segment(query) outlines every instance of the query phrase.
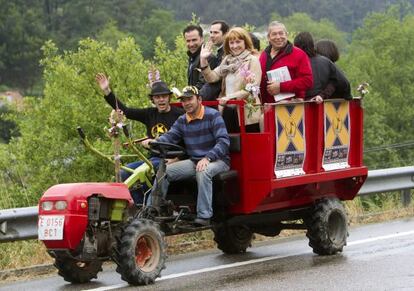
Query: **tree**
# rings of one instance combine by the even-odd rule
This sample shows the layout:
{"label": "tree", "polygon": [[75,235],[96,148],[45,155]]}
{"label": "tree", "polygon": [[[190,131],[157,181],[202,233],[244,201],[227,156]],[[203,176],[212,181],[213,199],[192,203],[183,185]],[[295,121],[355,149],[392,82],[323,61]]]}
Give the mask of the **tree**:
{"label": "tree", "polygon": [[7,113],[11,112],[10,111],[6,106],[0,106],[0,143],[8,143],[10,140],[12,136],[16,136],[17,135],[16,130],[16,124],[12,121],[6,118]]}
{"label": "tree", "polygon": [[[414,112],[412,107],[414,92],[414,60],[412,56],[414,52],[414,15],[411,14],[401,17],[399,6],[394,6],[383,13],[374,13],[364,21],[364,25],[353,34],[353,40],[349,48],[349,52],[341,62],[353,85],[365,81],[369,83],[371,93],[366,96],[364,101],[365,111],[365,148],[370,149],[392,144],[397,144],[414,140],[414,132],[413,128]],[[414,157],[413,151],[408,148],[399,149],[385,148],[385,149],[373,151],[366,155],[366,160],[369,166],[380,168],[410,164]]]}
{"label": "tree", "polygon": [[[132,107],[150,106],[148,82],[148,69],[152,66],[149,61],[144,60],[140,49],[132,37],[118,41],[114,48],[105,43],[90,39],[80,41],[78,49],[59,54],[56,45],[50,41],[43,46],[44,57],[41,61],[45,83],[44,98],[25,98],[25,110],[14,114],[10,117],[18,126],[21,136],[13,138],[6,147],[0,147],[0,176],[5,186],[0,188],[0,197],[8,197],[13,207],[34,205],[42,193],[51,185],[68,182],[97,181],[109,181],[113,173],[113,167],[105,161],[86,151],[80,142],[76,129],[78,125],[82,126],[90,139],[98,148],[109,154],[112,150],[112,145],[104,130],[107,120],[112,109],[104,100],[102,94],[94,79],[96,73],[103,72],[111,77],[111,88],[122,101]],[[185,85],[185,66],[186,62],[184,41],[181,36],[177,40],[177,50],[168,50],[164,42],[158,39],[157,43],[155,65],[161,70],[161,78],[168,83],[181,87]],[[137,122],[131,122],[133,137],[143,137],[146,129]],[[177,68],[182,73],[177,75]],[[12,197],[7,195],[13,193]]]}
{"label": "tree", "polygon": [[127,37],[128,35],[118,29],[116,21],[112,20],[105,24],[105,25],[102,29],[97,32],[96,39],[99,41],[104,42],[112,47],[116,48],[118,41],[119,41]]}
{"label": "tree", "polygon": [[322,39],[330,39],[336,42],[336,43],[341,50],[345,50],[347,43],[346,39],[347,35],[343,32],[337,29],[334,23],[326,19],[322,19],[319,21],[314,20],[308,15],[304,13],[295,13],[285,18],[281,18],[273,13],[272,20],[279,20],[285,24],[290,34],[290,38],[293,39],[297,33],[304,31],[310,32],[313,36],[315,41]]}
{"label": "tree", "polygon": [[[22,1],[12,1],[0,0],[0,68],[0,82],[12,87],[19,87],[27,90],[32,88],[39,79],[40,72],[40,68],[38,64],[41,54],[40,49],[46,38],[46,31],[42,22],[41,11],[38,5],[30,6],[24,6]],[[33,1],[35,5],[39,1]]]}
{"label": "tree", "polygon": [[171,49],[174,47],[174,43],[176,36],[180,34],[185,25],[183,22],[178,22],[174,19],[174,15],[170,11],[159,9],[153,11],[147,18],[142,21],[140,25],[136,31],[136,37],[137,41],[141,46],[143,51],[143,55],[148,58],[154,55],[153,49],[156,42],[156,38],[159,37],[164,41],[169,49]]}

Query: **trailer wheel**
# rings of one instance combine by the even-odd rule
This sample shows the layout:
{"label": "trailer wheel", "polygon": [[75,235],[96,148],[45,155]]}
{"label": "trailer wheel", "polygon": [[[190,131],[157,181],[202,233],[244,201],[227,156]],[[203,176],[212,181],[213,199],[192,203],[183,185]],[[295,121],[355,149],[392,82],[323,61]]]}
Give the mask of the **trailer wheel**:
{"label": "trailer wheel", "polygon": [[222,251],[227,254],[233,254],[242,253],[246,252],[246,249],[251,246],[251,242],[253,238],[253,234],[249,227],[242,225],[231,226],[223,225],[225,226],[220,226],[213,229],[214,233],[214,240],[216,241],[218,249]]}
{"label": "trailer wheel", "polygon": [[92,279],[96,279],[98,272],[102,271],[102,261],[97,260],[93,261],[85,261],[85,262],[66,257],[56,257],[54,265],[58,270],[58,274],[64,278],[64,280],[73,283],[87,283]]}
{"label": "trailer wheel", "polygon": [[146,219],[135,219],[125,229],[122,235],[118,249],[118,256],[116,261],[118,265],[116,271],[121,274],[122,279],[132,285],[146,285],[154,283],[155,279],[160,276],[160,272],[165,268],[166,253],[165,248],[164,235],[159,229],[158,225],[153,221]]}
{"label": "trailer wheel", "polygon": [[312,248],[314,253],[321,255],[332,255],[343,250],[343,248],[346,244],[346,240],[348,235],[348,219],[344,208],[341,202],[336,198],[325,198],[318,201],[314,206],[309,216],[305,220],[307,227],[307,236],[309,239],[309,244]]}

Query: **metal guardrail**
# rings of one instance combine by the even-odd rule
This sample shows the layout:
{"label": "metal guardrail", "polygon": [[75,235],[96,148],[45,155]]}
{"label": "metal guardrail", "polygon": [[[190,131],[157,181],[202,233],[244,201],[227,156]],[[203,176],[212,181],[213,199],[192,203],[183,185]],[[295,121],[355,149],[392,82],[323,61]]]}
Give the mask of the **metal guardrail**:
{"label": "metal guardrail", "polygon": [[[375,193],[394,191],[402,191],[402,202],[406,207],[411,201],[411,191],[414,187],[414,166],[409,167],[391,168],[388,169],[374,170],[368,172],[368,178],[359,192],[358,195],[367,195]],[[35,239],[38,237],[37,232],[37,225],[38,207],[31,207],[0,210],[0,243],[22,240]]]}
{"label": "metal guardrail", "polygon": [[37,206],[31,207],[0,210],[0,243],[14,241],[32,239],[36,239],[38,235],[37,234],[37,225],[38,207]]}
{"label": "metal guardrail", "polygon": [[413,165],[408,167],[392,168],[387,169],[373,170],[368,172],[368,177],[366,181],[360,190],[358,195],[366,195],[376,193],[394,191],[398,190],[413,189],[414,187],[414,169]]}

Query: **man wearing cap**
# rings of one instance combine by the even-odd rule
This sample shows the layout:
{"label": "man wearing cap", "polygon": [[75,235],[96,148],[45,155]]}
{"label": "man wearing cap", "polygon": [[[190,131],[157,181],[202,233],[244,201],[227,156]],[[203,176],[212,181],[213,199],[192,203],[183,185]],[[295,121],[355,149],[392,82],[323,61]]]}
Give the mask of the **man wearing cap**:
{"label": "man wearing cap", "polygon": [[[196,178],[198,187],[197,210],[197,217],[193,223],[204,226],[210,225],[210,219],[213,215],[212,202],[212,179],[215,175],[228,170],[230,164],[229,149],[230,141],[223,118],[217,110],[202,105],[202,99],[198,92],[197,88],[193,86],[186,86],[179,97],[181,100],[186,114],[179,117],[167,133],[156,139],[157,141],[177,144],[181,141],[184,141],[189,159],[183,160],[167,165],[166,170],[166,177],[161,180],[161,195],[165,198],[170,182],[187,179],[192,177]],[[147,146],[152,141],[146,141]]]}
{"label": "man wearing cap", "polygon": [[[184,113],[184,109],[174,106],[170,106],[170,99],[172,93],[165,82],[159,81],[153,83],[149,96],[155,107],[139,108],[130,108],[126,106],[118,99],[114,95],[110,88],[109,79],[102,73],[96,74],[96,80],[99,86],[102,90],[105,96],[104,97],[108,104],[114,109],[119,108],[129,120],[136,120],[142,123],[146,126],[147,137],[153,139],[158,137],[168,131],[178,117]],[[133,191],[131,193],[136,203],[142,203],[142,195]],[[134,169],[143,164],[142,160],[126,165],[130,168]],[[131,173],[121,170],[121,177],[124,182],[131,174]],[[156,168],[159,164],[159,157],[150,157],[150,160]]]}

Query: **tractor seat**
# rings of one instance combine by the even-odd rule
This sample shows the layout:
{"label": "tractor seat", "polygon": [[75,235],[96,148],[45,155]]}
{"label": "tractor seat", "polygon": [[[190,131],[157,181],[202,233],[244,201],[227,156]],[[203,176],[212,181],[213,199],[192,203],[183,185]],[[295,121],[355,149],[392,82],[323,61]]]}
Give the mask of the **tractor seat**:
{"label": "tractor seat", "polygon": [[[239,187],[237,170],[230,170],[216,175],[213,178],[213,208],[216,204],[221,207],[227,207],[236,204],[239,200],[240,189]],[[184,180],[171,182],[167,194],[167,199],[172,200],[177,205],[183,205],[195,203],[197,196],[197,185],[196,180],[191,178]]]}

